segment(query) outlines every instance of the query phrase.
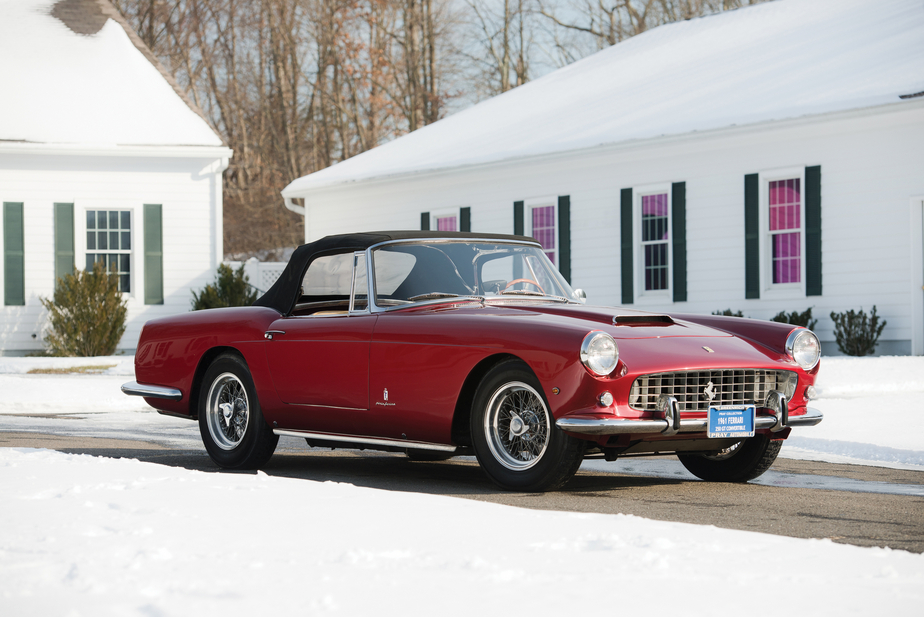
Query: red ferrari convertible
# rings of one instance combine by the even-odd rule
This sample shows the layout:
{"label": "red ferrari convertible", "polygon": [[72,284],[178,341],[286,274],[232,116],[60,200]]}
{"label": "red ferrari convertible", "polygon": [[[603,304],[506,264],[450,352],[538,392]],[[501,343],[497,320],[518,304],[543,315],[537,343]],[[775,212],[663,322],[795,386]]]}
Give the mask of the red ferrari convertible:
{"label": "red ferrari convertible", "polygon": [[271,458],[280,435],[303,437],[312,446],[379,449],[406,452],[411,458],[431,460],[474,453],[488,477],[506,490],[549,491],[569,481],[585,456],[617,457],[675,452],[685,467],[704,481],[744,482],[759,476],[772,464],[792,427],[819,424],[823,415],[806,405],[813,396],[821,346],[813,332],[798,326],[732,317],[654,314],[620,308],[585,306],[534,240],[518,236],[401,231],[330,236],[297,249],[277,283],[250,307],[207,310],[149,321],[142,331],[135,359],[136,381],[123,385],[124,393],[141,396],[160,412],[197,420],[206,450],[217,466],[236,469],[261,467]]}

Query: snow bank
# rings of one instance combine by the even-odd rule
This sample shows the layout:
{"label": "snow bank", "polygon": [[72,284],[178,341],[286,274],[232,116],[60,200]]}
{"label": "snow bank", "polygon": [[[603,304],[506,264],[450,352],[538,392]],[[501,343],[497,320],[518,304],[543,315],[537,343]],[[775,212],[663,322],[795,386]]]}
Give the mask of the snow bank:
{"label": "snow bank", "polygon": [[301,614],[450,615],[522,613],[561,614],[601,604],[623,612],[712,614],[722,606],[747,606],[749,614],[867,615],[871,614],[918,615],[924,598],[924,556],[901,551],[858,547],[622,516],[533,511],[473,501],[257,475],[210,474],[126,460],[103,459],[38,450],[0,448],[0,609],[6,615],[212,615]]}

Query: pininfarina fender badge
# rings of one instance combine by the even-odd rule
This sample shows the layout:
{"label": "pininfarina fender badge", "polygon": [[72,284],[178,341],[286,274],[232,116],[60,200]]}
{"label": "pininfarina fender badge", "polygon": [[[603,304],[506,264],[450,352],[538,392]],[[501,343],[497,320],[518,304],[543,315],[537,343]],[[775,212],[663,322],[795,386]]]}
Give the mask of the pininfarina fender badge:
{"label": "pininfarina fender badge", "polygon": [[395,403],[388,402],[388,391],[386,387],[383,391],[383,401],[376,402],[376,406],[395,406]]}

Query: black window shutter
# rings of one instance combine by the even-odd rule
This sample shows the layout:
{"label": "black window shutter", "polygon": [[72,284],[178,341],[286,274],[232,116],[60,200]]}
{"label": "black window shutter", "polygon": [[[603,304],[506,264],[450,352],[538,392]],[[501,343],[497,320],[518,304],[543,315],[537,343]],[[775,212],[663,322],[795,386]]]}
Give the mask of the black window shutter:
{"label": "black window shutter", "polygon": [[516,201],[514,204],[514,235],[524,235],[524,201]]}
{"label": "black window shutter", "polygon": [[66,203],[54,203],[55,279],[55,281],[73,272],[75,263],[74,240],[74,205]]}
{"label": "black window shutter", "polygon": [[632,221],[633,199],[633,190],[629,188],[621,189],[621,210],[620,214],[621,242],[621,278],[622,304],[633,304],[634,300],[633,283],[633,225]]}
{"label": "black window shutter", "polygon": [[685,215],[685,182],[677,182],[672,184],[672,238],[673,302],[687,302],[687,277]]}
{"label": "black window shutter", "polygon": [[460,210],[460,220],[459,231],[464,232],[471,232],[471,207],[461,207]]}
{"label": "black window shutter", "polygon": [[420,230],[425,231],[430,230],[430,212],[422,212],[420,216]]}
{"label": "black window shutter", "polygon": [[805,222],[806,244],[806,296],[822,296],[822,257],[821,234],[821,167],[817,166],[805,167]]}
{"label": "black window shutter", "polygon": [[23,204],[4,202],[3,207],[3,235],[4,239],[3,256],[4,278],[4,304],[8,306],[25,306],[24,279],[24,231]]}
{"label": "black window shutter", "polygon": [[570,196],[558,196],[558,229],[559,251],[559,271],[570,285],[571,280],[571,248],[570,215]]}
{"label": "black window shutter", "polygon": [[745,231],[745,299],[760,299],[760,294],[759,207],[759,174],[747,174],[744,179]]}
{"label": "black window shutter", "polygon": [[164,278],[163,259],[163,227],[162,204],[144,204],[143,208],[144,226],[144,303],[148,305],[159,305],[164,303],[163,282]]}

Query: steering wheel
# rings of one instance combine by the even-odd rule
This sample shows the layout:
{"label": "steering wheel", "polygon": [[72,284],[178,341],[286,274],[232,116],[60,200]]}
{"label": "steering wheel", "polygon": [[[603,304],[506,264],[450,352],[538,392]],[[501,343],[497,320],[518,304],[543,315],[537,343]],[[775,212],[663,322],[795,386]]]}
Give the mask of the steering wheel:
{"label": "steering wheel", "polygon": [[535,287],[544,295],[545,293],[543,288],[535,281],[530,279],[524,278],[518,278],[511,281],[504,287],[504,291],[505,291],[514,285],[518,283],[525,283],[531,285]]}

